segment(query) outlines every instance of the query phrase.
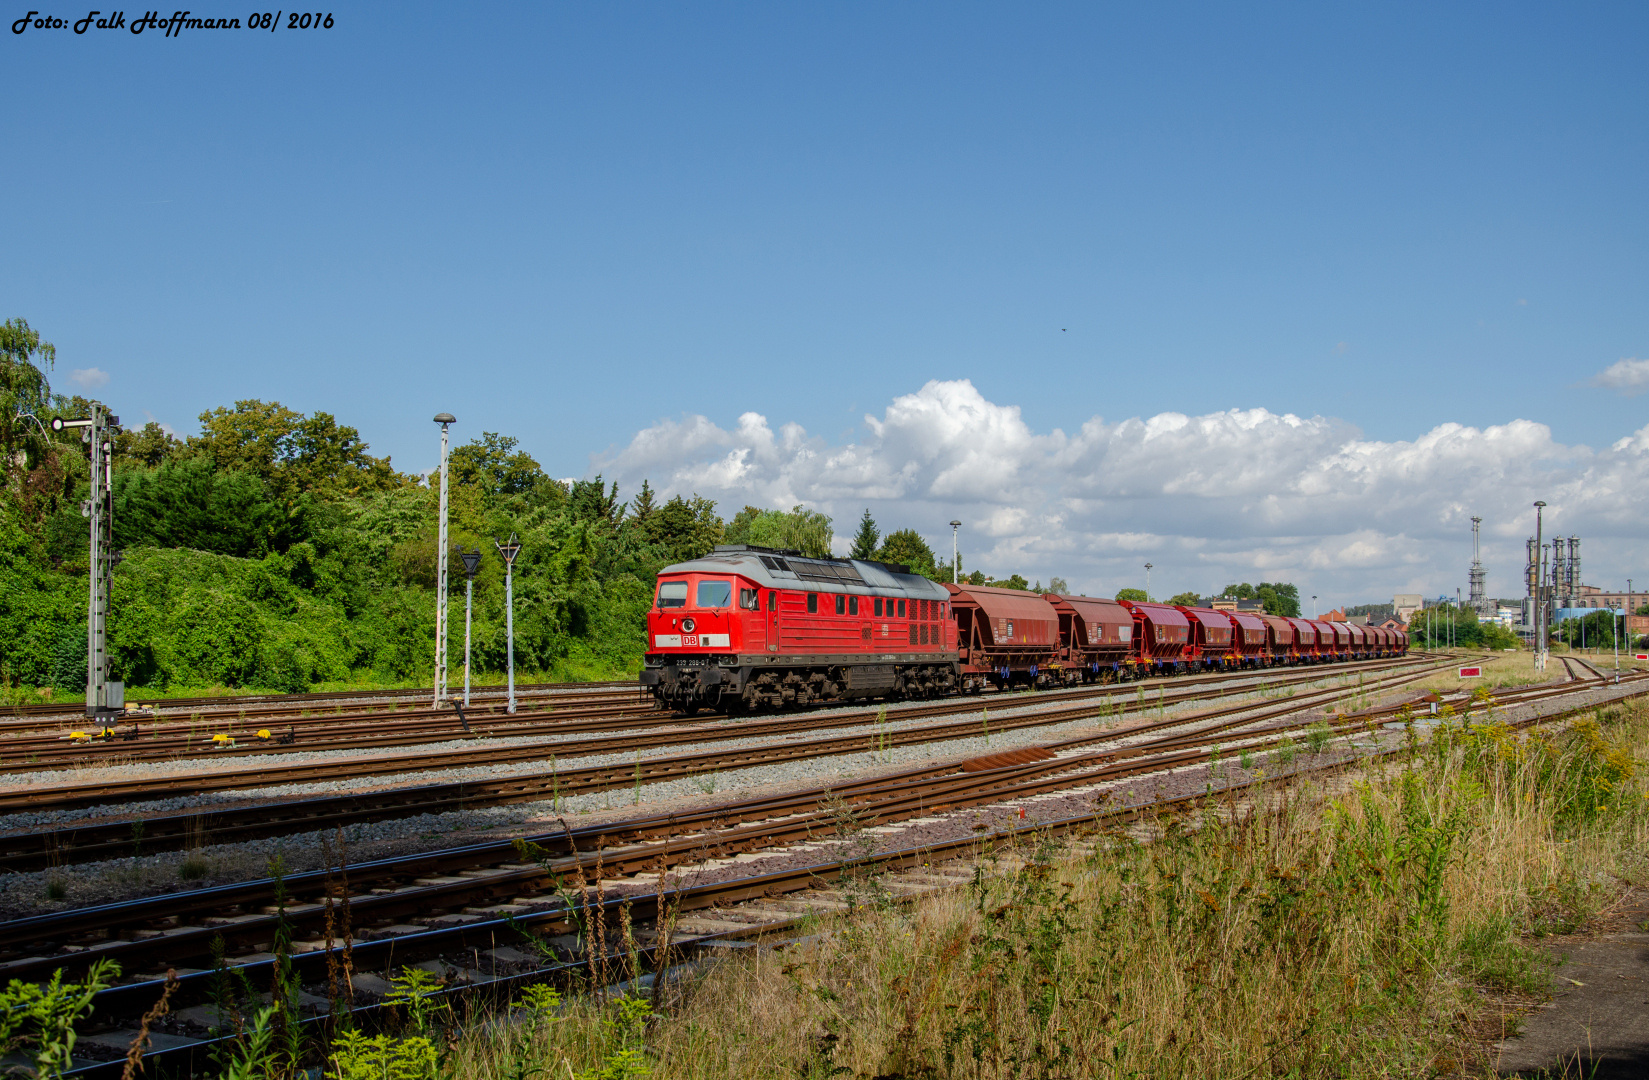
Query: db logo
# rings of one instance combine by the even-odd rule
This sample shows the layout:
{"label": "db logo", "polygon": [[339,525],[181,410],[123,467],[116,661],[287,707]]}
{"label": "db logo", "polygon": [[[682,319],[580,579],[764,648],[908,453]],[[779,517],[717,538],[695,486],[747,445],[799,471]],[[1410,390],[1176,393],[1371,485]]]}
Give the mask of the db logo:
{"label": "db logo", "polygon": [[698,635],[694,634],[684,634],[682,637],[682,647],[697,647],[699,643]]}

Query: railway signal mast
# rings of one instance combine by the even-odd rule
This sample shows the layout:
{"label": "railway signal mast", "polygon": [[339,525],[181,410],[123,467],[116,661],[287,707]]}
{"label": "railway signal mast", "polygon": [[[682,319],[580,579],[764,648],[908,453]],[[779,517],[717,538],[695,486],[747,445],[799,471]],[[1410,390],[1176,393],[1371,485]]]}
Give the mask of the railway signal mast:
{"label": "railway signal mast", "polygon": [[459,545],[458,553],[463,564],[466,580],[465,638],[464,655],[464,707],[468,708],[470,704],[471,674],[471,638],[473,591],[473,583],[481,562],[482,553],[479,547],[471,551]]}
{"label": "railway signal mast", "polygon": [[512,583],[513,563],[522,547],[513,531],[508,541],[501,544],[495,537],[494,543],[506,565],[506,615],[508,668],[508,699],[507,712],[513,715],[516,711],[514,671],[513,624],[513,590]]}
{"label": "railway signal mast", "polygon": [[90,492],[82,513],[90,519],[86,716],[102,720],[124,712],[124,684],[108,680],[107,621],[113,568],[120,560],[120,553],[113,551],[111,484],[112,441],[119,428],[119,417],[111,415],[100,405],[93,403],[90,417],[75,419],[53,418],[49,424],[54,432],[80,428],[82,441],[87,445],[90,462]]}

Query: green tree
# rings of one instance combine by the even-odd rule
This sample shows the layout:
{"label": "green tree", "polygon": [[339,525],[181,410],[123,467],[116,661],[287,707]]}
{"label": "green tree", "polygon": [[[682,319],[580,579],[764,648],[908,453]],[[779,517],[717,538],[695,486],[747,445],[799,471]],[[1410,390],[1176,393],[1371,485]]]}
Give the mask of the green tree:
{"label": "green tree", "polygon": [[267,403],[255,398],[236,402],[233,409],[219,407],[200,414],[201,434],[188,440],[189,448],[203,454],[221,471],[240,471],[250,473],[270,484],[276,483],[278,470],[285,462],[290,452],[290,440],[304,416],[275,402]]}
{"label": "green tree", "polygon": [[284,549],[305,534],[301,513],[288,513],[273,499],[268,484],[251,472],[214,470],[210,459],[198,456],[168,461],[155,469],[131,468],[116,471],[112,486],[114,536],[118,547],[144,546],[191,549],[244,557],[260,557],[272,550]]}
{"label": "green tree", "polygon": [[1020,575],[1016,573],[1007,578],[998,580],[991,580],[986,583],[992,587],[1022,591],[1030,591],[1030,583]]}
{"label": "green tree", "polygon": [[518,439],[493,432],[483,432],[481,437],[453,450],[449,456],[449,474],[453,482],[476,485],[486,496],[495,497],[521,495],[531,492],[548,478],[536,461],[524,451],[517,450]]}
{"label": "green tree", "polygon": [[618,498],[617,482],[604,488],[602,476],[598,475],[592,481],[579,480],[572,483],[568,496],[569,508],[574,518],[581,521],[598,521],[610,525],[616,525],[622,518],[626,506]]}
{"label": "green tree", "polygon": [[1066,580],[1061,577],[1056,576],[1052,576],[1049,581],[1048,592],[1060,595],[1069,595],[1069,586]]}
{"label": "green tree", "polygon": [[331,497],[373,490],[383,490],[416,482],[413,478],[403,476],[393,469],[389,457],[377,458],[367,452],[369,448],[355,427],[339,424],[332,414],[319,411],[299,420],[288,438],[281,463],[283,480],[289,496],[295,492],[312,491]]}
{"label": "green tree", "polygon": [[1181,605],[1191,607],[1200,606],[1201,597],[1196,592],[1183,592],[1170,598],[1167,603],[1171,605]]}
{"label": "green tree", "polygon": [[31,414],[41,419],[50,401],[50,386],[44,370],[55,363],[56,349],[51,343],[43,341],[24,319],[16,318],[0,323],[0,449],[5,471],[11,471],[17,449],[27,448],[36,454],[44,449],[44,439],[32,421],[18,418],[19,414]]}
{"label": "green tree", "polygon": [[1290,583],[1272,583],[1262,582],[1254,591],[1254,597],[1262,600],[1266,613],[1276,616],[1291,617],[1299,617],[1301,611],[1297,587]]}
{"label": "green tree", "polygon": [[644,535],[648,534],[650,520],[657,510],[655,494],[648,481],[644,479],[640,490],[631,505],[629,520],[631,527],[638,530]]}
{"label": "green tree", "polygon": [[756,519],[764,513],[761,509],[747,504],[727,524],[725,532],[725,542],[729,544],[750,544],[750,530]]}
{"label": "green tree", "polygon": [[150,420],[140,431],[120,430],[114,441],[114,460],[116,468],[126,464],[134,464],[154,468],[169,460],[181,456],[185,449],[184,443],[164,430],[159,423]]}
{"label": "green tree", "polygon": [[1222,595],[1240,599],[1260,599],[1267,614],[1289,617],[1300,617],[1299,595],[1297,587],[1289,583],[1272,583],[1262,582],[1257,587],[1247,583],[1229,585],[1223,590]]}
{"label": "green tree", "polygon": [[797,504],[790,512],[762,511],[749,521],[746,542],[753,545],[783,550],[794,550],[811,557],[820,558],[829,556],[833,538],[831,518],[821,513]]}
{"label": "green tree", "polygon": [[972,585],[985,585],[987,581],[986,575],[981,571],[976,570],[968,575],[965,580]]}
{"label": "green tree", "polygon": [[933,550],[914,529],[901,529],[887,535],[875,554],[875,559],[882,562],[907,566],[911,572],[932,578],[937,572]]}
{"label": "green tree", "polygon": [[851,559],[868,560],[873,558],[877,550],[880,539],[880,532],[868,508],[865,508],[850,553]]}
{"label": "green tree", "polygon": [[649,517],[649,537],[671,563],[685,562],[702,557],[724,540],[723,522],[714,512],[714,501],[695,495],[688,501],[677,494]]}
{"label": "green tree", "polygon": [[1135,588],[1123,588],[1118,591],[1115,597],[1118,601],[1125,600],[1138,603],[1147,601],[1144,590]]}

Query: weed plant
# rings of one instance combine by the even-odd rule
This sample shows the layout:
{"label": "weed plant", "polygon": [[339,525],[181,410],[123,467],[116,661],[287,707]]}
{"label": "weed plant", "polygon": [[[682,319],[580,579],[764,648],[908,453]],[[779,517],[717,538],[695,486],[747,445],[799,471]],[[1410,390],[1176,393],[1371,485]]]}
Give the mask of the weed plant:
{"label": "weed plant", "polygon": [[1035,846],[1001,850],[1000,874],[978,873],[971,888],[928,898],[912,907],[860,906],[805,951],[740,955],[677,987],[644,1024],[618,1004],[579,1000],[563,1005],[553,1024],[528,1025],[514,1041],[466,1037],[450,1062],[461,1075],[724,1077],[1386,1076],[1472,1069],[1470,1031],[1490,995],[1541,988],[1547,971],[1531,937],[1571,929],[1614,896],[1619,872],[1641,873],[1649,810],[1637,759],[1649,743],[1649,712],[1637,709],[1590,718],[1561,733],[1520,734],[1495,724],[1440,724],[1413,757],[1368,772],[1346,795],[1326,803],[1306,788],[1247,813],[1207,813],[1199,821],[1158,823],[1159,839],[1144,844],[1121,832],[1098,836],[1091,856],[1072,860]]}

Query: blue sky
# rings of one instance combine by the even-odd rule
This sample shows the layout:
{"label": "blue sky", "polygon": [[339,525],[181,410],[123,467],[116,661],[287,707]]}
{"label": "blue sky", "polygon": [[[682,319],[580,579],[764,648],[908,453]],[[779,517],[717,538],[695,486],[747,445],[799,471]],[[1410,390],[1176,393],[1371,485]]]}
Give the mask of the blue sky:
{"label": "blue sky", "polygon": [[[107,373],[99,393],[130,421],[154,417],[187,434],[200,410],[251,396],[335,413],[405,469],[434,463],[434,411],[455,412],[460,436],[512,433],[555,475],[669,464],[628,450],[639,433],[700,418],[728,433],[746,412],[805,429],[816,448],[863,447],[893,403],[931,383],[965,383],[1042,435],[1168,413],[1199,417],[1236,409],[1328,419],[1367,440],[1409,444],[1448,422],[1481,431],[1520,419],[1546,425],[1559,463],[1637,432],[1649,371],[1586,385],[1617,361],[1649,357],[1648,71],[1642,62],[1649,10],[1639,5],[1130,6],[1072,5],[401,5],[335,7],[332,30],[2,33],[7,74],[4,315],[25,317],[59,346],[59,388],[74,369]],[[999,557],[1058,572],[1044,516],[991,536]],[[856,491],[740,487],[736,479],[717,497],[827,502],[845,529]],[[1411,583],[1396,564],[1321,570],[1348,591]],[[940,524],[952,513],[932,484],[889,496],[893,507],[927,496]],[[1583,516],[1575,521],[1629,540],[1638,524]],[[979,518],[1001,504],[973,491],[957,499]],[[713,439],[681,449],[710,461],[733,444]],[[1367,501],[1354,514],[1372,522],[1394,508]],[[1037,505],[1077,497],[1052,482]],[[1092,563],[1096,589],[1121,570]],[[1208,572],[1245,568],[1228,552]],[[1506,508],[1541,495],[1505,491]],[[1523,525],[1502,521],[1510,551]]]}

